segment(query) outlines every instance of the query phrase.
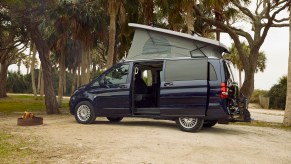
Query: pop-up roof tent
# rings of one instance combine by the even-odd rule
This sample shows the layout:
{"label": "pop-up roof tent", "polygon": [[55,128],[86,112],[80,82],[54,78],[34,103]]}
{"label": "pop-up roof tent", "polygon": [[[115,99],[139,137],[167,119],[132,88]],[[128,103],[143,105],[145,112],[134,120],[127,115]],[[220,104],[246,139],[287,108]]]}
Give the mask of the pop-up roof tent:
{"label": "pop-up roof tent", "polygon": [[164,29],[144,25],[129,23],[129,27],[130,26],[135,28],[135,32],[131,47],[128,54],[127,58],[128,60],[147,59],[175,58],[180,57],[213,57],[222,58],[222,53],[228,51],[224,45],[217,41],[206,38],[191,35]]}

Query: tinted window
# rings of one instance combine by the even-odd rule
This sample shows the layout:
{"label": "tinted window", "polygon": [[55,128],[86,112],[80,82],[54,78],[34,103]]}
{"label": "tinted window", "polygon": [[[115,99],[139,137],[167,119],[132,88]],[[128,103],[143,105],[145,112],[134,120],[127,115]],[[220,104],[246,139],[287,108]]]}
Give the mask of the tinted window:
{"label": "tinted window", "polygon": [[118,84],[123,84],[127,83],[128,73],[129,65],[127,64],[123,65],[120,65],[114,68],[113,69],[102,76],[99,81],[96,81],[92,86],[110,87],[114,87],[115,86]]}
{"label": "tinted window", "polygon": [[199,59],[193,60],[182,60],[170,61],[172,60],[166,61],[165,81],[169,82],[174,81],[180,81],[199,80],[207,80],[207,60],[205,59]]}
{"label": "tinted window", "polygon": [[104,81],[110,84],[123,84],[127,82],[128,73],[129,65],[122,65],[112,70],[104,76]]}

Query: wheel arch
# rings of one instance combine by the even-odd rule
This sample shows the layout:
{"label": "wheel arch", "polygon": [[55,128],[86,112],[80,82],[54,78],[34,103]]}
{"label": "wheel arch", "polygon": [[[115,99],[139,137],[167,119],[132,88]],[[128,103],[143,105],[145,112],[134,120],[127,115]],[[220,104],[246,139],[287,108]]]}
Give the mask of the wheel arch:
{"label": "wheel arch", "polygon": [[74,103],[73,111],[74,109],[73,113],[76,109],[76,107],[80,102],[85,101],[89,102],[93,107],[95,111],[96,112],[97,112],[94,106],[94,105],[93,101],[88,98],[84,97],[79,99]]}

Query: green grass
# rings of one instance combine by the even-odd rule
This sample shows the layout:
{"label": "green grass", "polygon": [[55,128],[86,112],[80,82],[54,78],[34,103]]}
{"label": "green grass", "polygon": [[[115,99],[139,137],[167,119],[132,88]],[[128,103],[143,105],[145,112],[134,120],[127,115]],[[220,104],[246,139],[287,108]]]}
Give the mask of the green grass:
{"label": "green grass", "polygon": [[20,159],[29,155],[33,151],[28,147],[29,145],[29,143],[24,139],[18,136],[12,135],[7,133],[3,131],[0,131],[0,158],[2,162],[12,162],[15,157],[19,159]]}
{"label": "green grass", "polygon": [[[44,100],[40,100],[40,97],[36,100],[35,101],[33,95],[8,95],[8,97],[0,99],[0,112],[6,114],[10,114],[16,112],[26,112],[24,111],[33,112],[45,112],[45,107]],[[66,100],[64,99],[62,108],[64,108],[68,109],[68,100]]]}

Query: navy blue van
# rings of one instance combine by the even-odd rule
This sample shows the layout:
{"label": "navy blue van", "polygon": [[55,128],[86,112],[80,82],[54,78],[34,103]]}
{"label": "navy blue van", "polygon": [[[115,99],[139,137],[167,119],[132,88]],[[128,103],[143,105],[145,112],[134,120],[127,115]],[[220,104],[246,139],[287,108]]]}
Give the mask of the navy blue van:
{"label": "navy blue van", "polygon": [[97,117],[107,117],[109,121],[121,121],[123,117],[144,117],[166,119],[175,121],[181,130],[194,132],[199,130],[203,127],[209,127],[213,126],[219,121],[223,123],[234,120],[235,115],[241,115],[242,109],[239,108],[239,101],[237,94],[236,83],[234,83],[231,71],[229,66],[229,62],[222,59],[212,58],[190,58],[186,59],[166,59],[127,61],[120,62],[105,72],[90,83],[80,88],[71,96],[70,103],[70,113],[74,115],[77,122],[84,124],[93,123]]}
{"label": "navy blue van", "polygon": [[193,132],[199,131],[203,127],[211,127],[218,123],[227,123],[230,121],[250,121],[250,115],[247,109],[247,103],[246,99],[239,96],[237,84],[233,76],[230,62],[223,59],[222,54],[228,50],[223,45],[216,41],[209,39],[153,27],[135,24],[128,24],[136,29],[132,45],[126,60],[122,61],[110,68],[90,83],[80,88],[71,96],[70,103],[70,113],[74,115],[78,123],[87,124],[94,122],[97,117],[107,117],[109,121],[119,122],[125,117],[143,117],[172,120],[176,122],[179,128],[184,131]]}

